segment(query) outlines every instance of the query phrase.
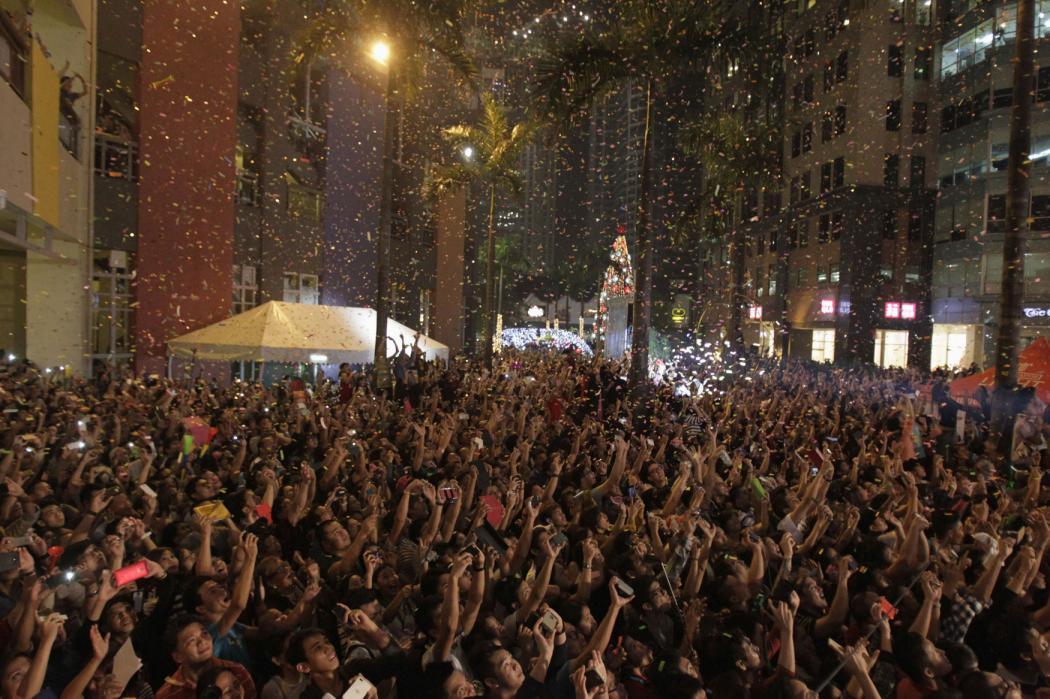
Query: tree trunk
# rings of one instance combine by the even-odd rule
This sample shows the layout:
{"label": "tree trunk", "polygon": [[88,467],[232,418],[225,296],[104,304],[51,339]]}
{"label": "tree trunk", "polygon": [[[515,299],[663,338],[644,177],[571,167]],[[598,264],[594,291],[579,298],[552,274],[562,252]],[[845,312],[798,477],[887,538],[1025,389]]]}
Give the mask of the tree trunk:
{"label": "tree trunk", "polygon": [[637,245],[638,263],[635,274],[635,296],[631,353],[630,392],[636,397],[642,397],[649,386],[649,334],[651,317],[653,256],[650,228],[651,152],[651,126],[653,103],[653,82],[650,78],[646,84],[646,102],[645,123],[642,148],[641,179],[640,183],[637,228]]}
{"label": "tree trunk", "polygon": [[393,163],[394,131],[397,121],[397,77],[395,68],[390,63],[387,68],[386,111],[384,121],[384,142],[381,181],[379,225],[377,240],[376,278],[377,282],[376,311],[376,328],[374,352],[374,379],[377,387],[386,388],[390,386],[390,374],[386,351],[387,339],[387,322],[389,299],[389,261],[392,215]]}
{"label": "tree trunk", "polygon": [[742,325],[742,313],[746,300],[744,292],[746,257],[745,238],[742,225],[737,225],[732,232],[730,261],[732,278],[731,303],[727,339],[731,344],[731,348],[737,351],[742,351],[744,344]]}
{"label": "tree trunk", "polygon": [[495,237],[494,224],[496,191],[494,185],[490,185],[490,201],[486,248],[485,294],[483,304],[482,337],[481,354],[484,366],[491,366],[493,351],[493,320],[492,311],[494,290],[494,273]]}
{"label": "tree trunk", "polygon": [[995,371],[995,405],[993,409],[992,428],[996,436],[1002,436],[1011,415],[1011,394],[1017,385],[1020,318],[1024,292],[1024,258],[1027,241],[1031,165],[1029,161],[1034,60],[1034,0],[1022,0],[1018,3],[1016,52],[1013,80],[1013,101],[1010,127],[1006,229],[1004,238],[1000,310],[997,337]]}

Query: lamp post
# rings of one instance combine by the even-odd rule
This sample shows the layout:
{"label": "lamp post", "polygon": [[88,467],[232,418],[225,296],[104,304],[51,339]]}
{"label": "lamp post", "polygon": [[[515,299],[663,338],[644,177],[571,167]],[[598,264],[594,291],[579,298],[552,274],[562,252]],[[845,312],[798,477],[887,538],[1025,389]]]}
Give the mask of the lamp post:
{"label": "lamp post", "polygon": [[384,121],[384,141],[381,180],[379,226],[377,241],[376,279],[377,283],[376,308],[376,329],[374,353],[374,382],[377,388],[384,389],[390,388],[391,377],[386,352],[386,332],[389,297],[389,259],[392,213],[393,164],[394,129],[397,121],[396,108],[396,72],[393,66],[391,46],[380,39],[372,45],[370,53],[375,62],[386,67],[387,74],[386,91],[386,109]]}

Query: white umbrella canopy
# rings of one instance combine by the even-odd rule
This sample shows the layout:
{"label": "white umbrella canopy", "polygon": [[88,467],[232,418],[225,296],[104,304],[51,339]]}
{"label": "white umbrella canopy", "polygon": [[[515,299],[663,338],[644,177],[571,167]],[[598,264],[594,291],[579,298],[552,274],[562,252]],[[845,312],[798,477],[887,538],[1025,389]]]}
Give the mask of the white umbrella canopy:
{"label": "white umbrella canopy", "polygon": [[[250,310],[168,341],[169,350],[175,356],[202,360],[337,364],[344,362],[360,364],[372,363],[377,313],[373,309],[288,303],[271,301]],[[387,356],[394,356],[404,342],[412,345],[417,331],[388,318],[387,333],[398,345],[388,341]],[[419,346],[428,359],[448,358],[448,346],[426,336],[420,336]]]}

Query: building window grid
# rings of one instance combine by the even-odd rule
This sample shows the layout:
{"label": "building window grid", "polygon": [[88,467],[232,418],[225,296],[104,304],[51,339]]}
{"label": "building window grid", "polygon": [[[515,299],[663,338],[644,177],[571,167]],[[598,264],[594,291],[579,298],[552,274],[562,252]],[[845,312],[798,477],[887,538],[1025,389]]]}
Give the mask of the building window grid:
{"label": "building window grid", "polygon": [[132,350],[134,310],[133,306],[134,298],[132,291],[133,276],[128,270],[101,268],[96,264],[92,277],[92,358],[110,362],[131,359]]}
{"label": "building window grid", "polygon": [[257,305],[259,291],[257,282],[256,267],[249,265],[233,265],[233,288],[232,313],[235,315],[249,310]]}

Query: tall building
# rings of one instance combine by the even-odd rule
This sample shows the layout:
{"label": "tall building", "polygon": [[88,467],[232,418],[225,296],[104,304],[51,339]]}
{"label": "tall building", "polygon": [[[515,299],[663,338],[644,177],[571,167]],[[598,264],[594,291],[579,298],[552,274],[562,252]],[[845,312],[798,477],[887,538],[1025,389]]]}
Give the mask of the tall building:
{"label": "tall building", "polygon": [[[317,5],[309,0],[275,0],[211,7],[168,1],[107,0],[101,5],[98,55],[99,125],[95,135],[95,228],[92,356],[98,363],[134,360],[139,368],[162,371],[167,339],[270,300],[373,307],[376,294],[376,235],[379,225],[379,190],[384,144],[386,72],[367,57],[368,37],[355,37],[337,63],[295,44]],[[435,219],[419,191],[431,148],[458,94],[428,66],[419,98],[395,113],[394,155],[395,175],[390,316],[426,332],[429,328],[435,275]]]}
{"label": "tall building", "polygon": [[[1014,53],[1016,49],[1016,3],[1000,2],[981,3],[953,0],[943,8],[945,15],[937,46],[937,68],[942,98],[937,175],[939,182],[933,276],[933,334],[931,367],[990,363],[994,355],[998,320],[1006,209],[1007,167]],[[1028,250],[1025,261],[1022,346],[1037,337],[1050,335],[1050,184],[1048,164],[1050,146],[1050,62],[1041,56],[1050,46],[1050,4],[1038,2],[1035,29],[1038,72],[1035,88],[1030,148],[1032,165]]]}
{"label": "tall building", "polygon": [[763,337],[787,336],[788,354],[820,361],[872,362],[881,366],[927,365],[931,332],[929,294],[936,176],[932,169],[939,118],[936,102],[933,47],[935,39],[933,8],[928,0],[865,4],[854,0],[800,0],[791,4],[784,24],[788,48],[784,82],[784,188],[781,192],[749,193],[737,214],[737,222],[777,215],[779,235],[774,239],[753,236],[746,265],[754,300],[747,312],[754,333],[773,316],[777,323]]}
{"label": "tall building", "polygon": [[90,90],[95,74],[96,6],[95,0],[41,0],[32,4],[31,13],[22,2],[0,2],[0,145],[0,349],[10,357],[31,359],[46,367],[64,366],[81,373],[87,367],[87,307],[88,252],[91,246],[91,135],[94,128],[94,95]]}

